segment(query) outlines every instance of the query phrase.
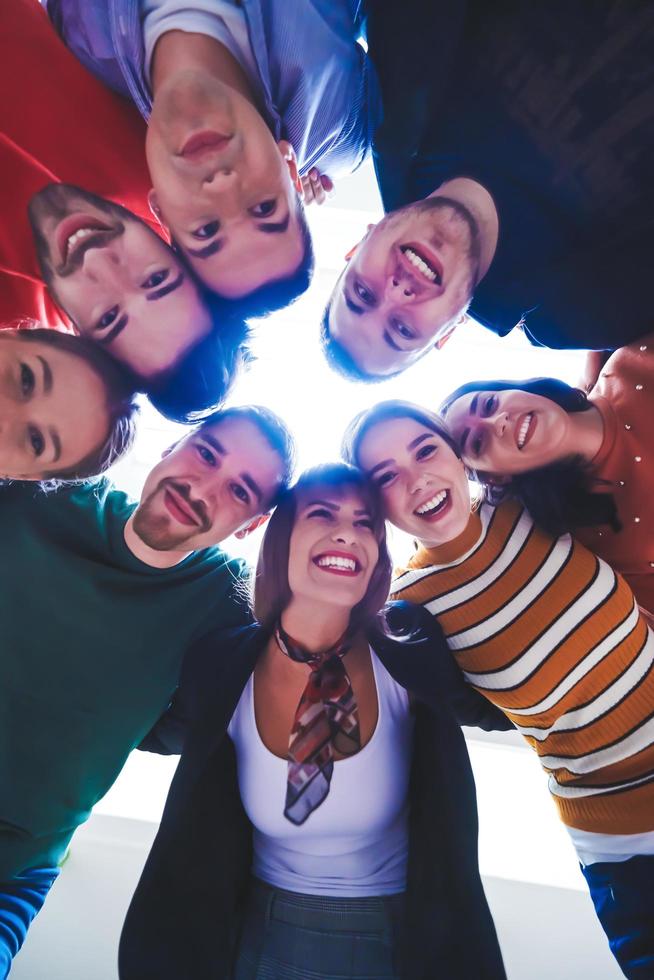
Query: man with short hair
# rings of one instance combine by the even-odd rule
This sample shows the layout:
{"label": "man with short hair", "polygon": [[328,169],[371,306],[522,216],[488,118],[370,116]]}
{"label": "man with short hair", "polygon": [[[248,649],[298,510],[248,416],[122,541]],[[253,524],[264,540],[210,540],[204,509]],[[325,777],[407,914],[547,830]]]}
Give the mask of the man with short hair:
{"label": "man with short hair", "polygon": [[74,832],[116,779],[130,751],[142,741],[172,699],[186,647],[207,630],[246,623],[249,615],[242,597],[243,562],[228,558],[217,543],[234,532],[245,534],[258,525],[288,483],[293,465],[293,441],[281,421],[267,409],[248,406],[220,411],[170,449],[148,476],[138,506],[104,481],[43,495],[16,484],[3,489],[0,501],[0,530],[4,560],[0,572],[0,599],[4,654],[0,662],[0,975],[4,979],[32,919],[42,905]]}
{"label": "man with short hair", "polygon": [[261,315],[288,303],[308,287],[314,256],[301,200],[302,178],[318,169],[332,178],[355,169],[367,155],[380,107],[374,71],[358,41],[361,25],[354,0],[195,0],[183,4],[178,0],[46,0],[49,14],[69,49],[104,82],[131,98],[149,122],[146,147],[153,188],[150,204],[199,278],[218,295],[240,302],[250,315]]}
{"label": "man with short hair", "polygon": [[654,140],[654,9],[647,3],[601,5],[590,19],[582,6],[565,3],[527,4],[512,0],[496,4],[473,0],[464,5],[432,0],[406,0],[400,25],[390,3],[370,4],[368,31],[369,53],[378,70],[384,104],[384,120],[374,139],[373,154],[386,217],[363,238],[337,283],[324,316],[321,338],[331,365],[355,380],[376,381],[400,373],[434,347],[441,347],[467,312],[501,337],[520,325],[533,343],[556,348],[614,349],[649,332],[649,257],[651,253],[651,177]]}
{"label": "man with short hair", "polygon": [[[79,332],[104,346],[115,359],[126,365],[159,410],[172,419],[186,421],[193,412],[210,410],[222,401],[239,363],[239,346],[245,335],[244,324],[219,312],[183,261],[162,238],[147,205],[149,178],[143,151],[145,125],[135,109],[93,77],[61,43],[45,13],[34,0],[13,0],[0,6],[0,89],[7,94],[0,102],[0,277],[0,323],[31,317],[48,325]],[[38,251],[38,262],[28,219],[28,205]]]}

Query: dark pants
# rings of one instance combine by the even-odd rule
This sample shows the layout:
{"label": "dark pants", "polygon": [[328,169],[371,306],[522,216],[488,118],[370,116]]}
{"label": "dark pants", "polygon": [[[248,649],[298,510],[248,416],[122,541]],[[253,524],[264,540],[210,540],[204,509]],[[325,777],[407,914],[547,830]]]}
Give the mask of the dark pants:
{"label": "dark pants", "polygon": [[638,856],[623,862],[597,863],[582,867],[599,920],[608,938],[610,947],[624,974],[630,980],[654,980],[654,856]]}
{"label": "dark pants", "polygon": [[10,970],[13,958],[22,946],[30,924],[43,905],[49,891],[59,872],[59,868],[46,867],[27,870],[17,877],[6,882],[0,882],[0,980],[5,980]]}
{"label": "dark pants", "polygon": [[359,980],[399,980],[396,964],[396,939],[403,903],[403,895],[379,897],[351,898],[305,895],[274,888],[255,879],[252,889],[233,980]]}

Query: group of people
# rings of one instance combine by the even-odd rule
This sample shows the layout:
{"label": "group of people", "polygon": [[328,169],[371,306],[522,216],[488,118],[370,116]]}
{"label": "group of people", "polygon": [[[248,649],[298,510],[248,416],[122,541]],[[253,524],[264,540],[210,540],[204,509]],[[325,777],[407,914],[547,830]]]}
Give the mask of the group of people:
{"label": "group of people", "polygon": [[[538,755],[615,957],[627,978],[654,978],[654,513],[649,486],[654,335],[645,315],[652,216],[649,180],[654,133],[654,11],[649,3],[584,5],[407,0],[402,9],[381,0],[12,0],[0,8],[2,226],[0,250],[0,502],[3,651],[0,669],[0,977],[5,977],[60,869],[74,832],[109,789],[133,749],[181,754],[157,836],[127,914],[119,951],[120,980],[310,978],[502,980],[505,968],[478,869],[476,789],[460,725],[518,730]],[[358,383],[397,376],[474,318],[501,336],[521,328],[536,345],[590,350],[581,388],[550,378],[469,381],[436,406],[372,399],[343,435],[342,457],[295,476],[295,442],[285,423],[266,407],[229,405],[230,387],[247,364],[249,320],[283,308],[309,288],[315,259],[305,212],[371,152],[386,214],[353,250],[335,285],[319,330],[327,365]],[[139,391],[166,417],[190,426],[147,476],[137,504],[100,475],[133,444]],[[220,542],[266,524],[255,570],[228,557]],[[416,549],[395,571],[386,544],[387,522],[414,537]]]}

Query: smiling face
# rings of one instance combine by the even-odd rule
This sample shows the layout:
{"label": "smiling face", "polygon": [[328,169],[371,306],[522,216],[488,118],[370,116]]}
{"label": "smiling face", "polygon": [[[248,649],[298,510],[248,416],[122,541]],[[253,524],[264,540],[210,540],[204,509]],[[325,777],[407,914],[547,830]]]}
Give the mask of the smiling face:
{"label": "smiling face", "polygon": [[481,390],[463,395],[450,405],[447,412],[447,421],[467,465],[480,473],[511,475],[545,466],[567,455],[566,445],[569,441],[570,417],[566,411],[549,398],[515,389],[494,392]]}
{"label": "smiling face", "polygon": [[409,367],[466,308],[478,277],[479,255],[479,237],[476,223],[471,213],[458,202],[436,196],[406,207],[389,215],[371,229],[354,253],[333,294],[329,319],[329,332],[346,350],[360,368],[372,375],[391,374]]}
{"label": "smiling face", "polygon": [[411,418],[404,417],[382,421],[371,427],[362,438],[358,453],[358,461],[368,478],[380,488],[386,517],[393,525],[410,534],[427,547],[434,547],[454,539],[465,529],[470,515],[470,490],[463,463],[441,437],[421,423]]}
{"label": "smiling face", "polygon": [[134,533],[148,546],[158,551],[195,550],[217,544],[249,523],[251,519],[268,509],[283,478],[283,466],[281,458],[255,423],[245,418],[229,417],[212,425],[207,425],[188,436],[169,453],[148,475],[133,520]]}
{"label": "smiling face", "polygon": [[19,330],[0,330],[0,478],[35,480],[74,470],[76,465],[102,444],[108,437],[109,415],[106,404],[107,394],[101,378],[82,358],[45,343],[24,340]]}
{"label": "smiling face", "polygon": [[291,276],[301,263],[305,246],[297,215],[297,170],[291,146],[283,140],[278,146],[263,118],[246,98],[203,70],[188,70],[176,74],[158,89],[147,135],[146,150],[154,191],[151,202],[198,277],[217,294],[230,299],[246,296],[265,283]]}
{"label": "smiling face", "polygon": [[289,546],[288,580],[293,599],[336,606],[350,610],[364,598],[379,557],[379,548],[372,525],[372,518],[366,503],[354,487],[318,485],[298,495],[296,514]]}
{"label": "smiling face", "polygon": [[29,211],[38,258],[44,280],[55,300],[69,316],[79,333],[101,344],[116,358],[142,378],[153,377],[173,367],[187,351],[211,331],[211,319],[195,283],[169,247],[142,221],[125,209],[72,186],[53,184],[38,193],[30,202]]}

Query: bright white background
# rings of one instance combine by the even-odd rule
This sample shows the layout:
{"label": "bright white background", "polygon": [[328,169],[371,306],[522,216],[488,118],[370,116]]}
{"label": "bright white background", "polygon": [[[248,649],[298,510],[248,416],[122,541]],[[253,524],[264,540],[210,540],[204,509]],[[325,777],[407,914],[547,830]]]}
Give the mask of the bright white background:
{"label": "bright white background", "polygon": [[[340,185],[328,206],[310,209],[310,221],[314,235],[317,269],[312,289],[293,306],[256,325],[253,346],[257,361],[239,382],[231,400],[235,403],[260,402],[284,417],[297,439],[300,468],[337,458],[343,429],[354,414],[379,400],[392,397],[407,398],[433,408],[455,387],[472,378],[556,376],[574,384],[581,374],[583,354],[533,348],[517,330],[502,340],[472,322],[462,327],[441,352],[432,353],[400,377],[379,385],[355,385],[335,375],[324,365],[317,339],[322,311],[347,250],[365,233],[366,225],[382,215],[371,166],[367,166]],[[471,733],[469,747],[476,775],[480,813],[480,859],[483,873],[492,876],[580,889],[585,887],[566,833],[557,817],[536,758],[517,736],[480,737]],[[158,821],[176,760],[134,753],[115,787],[96,808],[98,813]],[[146,473],[181,428],[167,423],[144,404],[137,443],[130,457],[116,467],[112,475],[118,487],[138,497]],[[231,538],[225,545],[230,552],[254,559],[260,536],[254,535],[243,543]],[[395,559],[406,558],[407,540],[397,536],[391,541]]]}

